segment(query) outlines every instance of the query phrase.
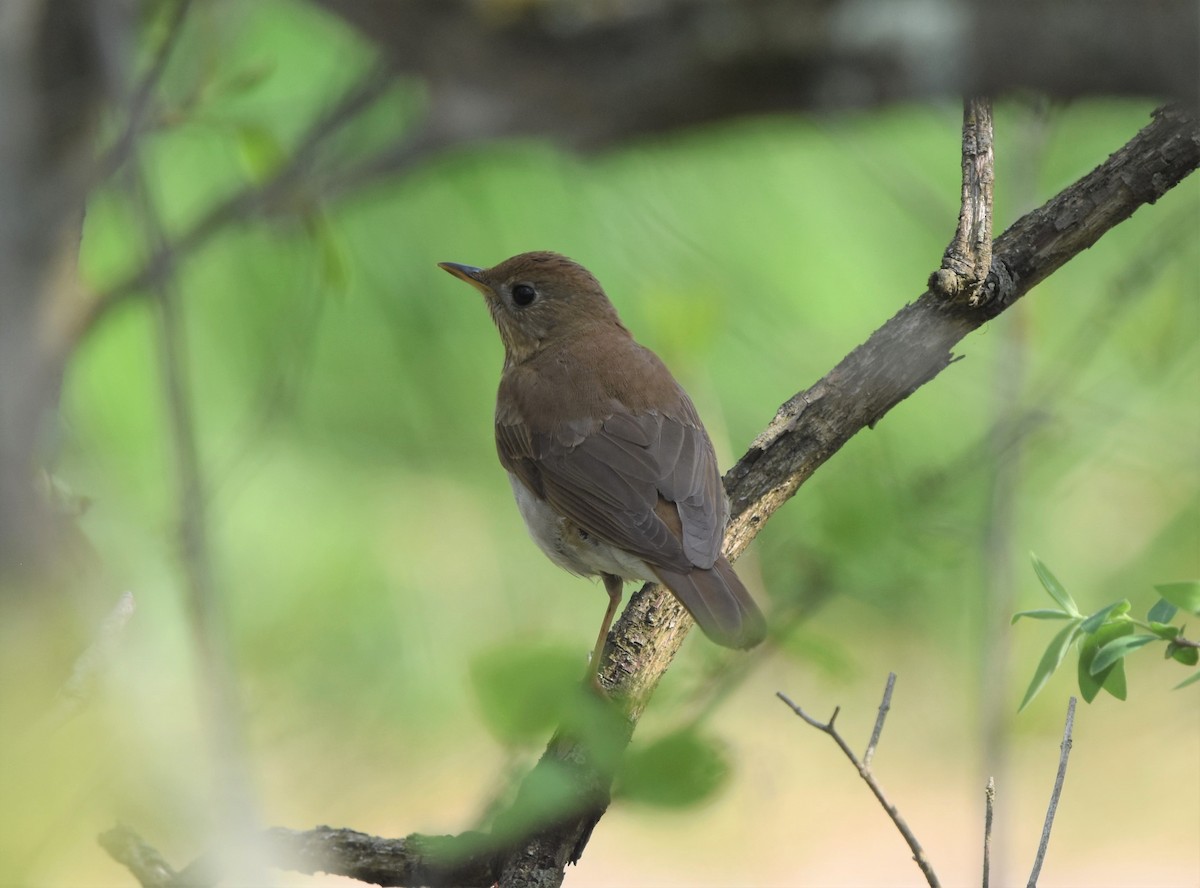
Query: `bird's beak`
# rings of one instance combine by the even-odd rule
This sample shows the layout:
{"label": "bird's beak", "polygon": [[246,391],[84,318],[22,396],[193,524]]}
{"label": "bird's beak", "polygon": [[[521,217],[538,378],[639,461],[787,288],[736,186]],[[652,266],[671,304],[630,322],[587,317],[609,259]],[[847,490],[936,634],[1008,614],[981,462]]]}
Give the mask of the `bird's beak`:
{"label": "bird's beak", "polygon": [[450,262],[439,262],[438,266],[454,276],[470,284],[484,293],[488,293],[491,289],[482,279],[484,269],[468,265]]}

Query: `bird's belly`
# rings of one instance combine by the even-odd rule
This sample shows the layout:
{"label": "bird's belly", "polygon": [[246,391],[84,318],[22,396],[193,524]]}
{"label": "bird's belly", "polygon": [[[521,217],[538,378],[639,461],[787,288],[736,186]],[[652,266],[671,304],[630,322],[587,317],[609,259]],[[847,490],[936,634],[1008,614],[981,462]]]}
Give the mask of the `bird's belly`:
{"label": "bird's belly", "polygon": [[552,562],[569,572],[584,576],[611,574],[627,580],[658,581],[650,569],[641,559],[601,541],[556,512],[553,508],[526,488],[515,474],[508,474],[518,508],[532,538]]}

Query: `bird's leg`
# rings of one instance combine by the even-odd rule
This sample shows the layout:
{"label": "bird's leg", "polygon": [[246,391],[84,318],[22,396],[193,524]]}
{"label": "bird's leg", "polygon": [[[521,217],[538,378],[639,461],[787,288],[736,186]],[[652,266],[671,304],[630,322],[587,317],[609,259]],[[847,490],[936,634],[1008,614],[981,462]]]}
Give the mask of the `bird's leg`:
{"label": "bird's leg", "polygon": [[600,684],[598,671],[601,664],[601,659],[610,629],[616,612],[622,600],[623,594],[623,580],[615,575],[604,573],[602,577],[606,591],[609,597],[609,603],[594,647],[590,657],[589,673],[591,684],[601,695],[607,697],[607,690]]}

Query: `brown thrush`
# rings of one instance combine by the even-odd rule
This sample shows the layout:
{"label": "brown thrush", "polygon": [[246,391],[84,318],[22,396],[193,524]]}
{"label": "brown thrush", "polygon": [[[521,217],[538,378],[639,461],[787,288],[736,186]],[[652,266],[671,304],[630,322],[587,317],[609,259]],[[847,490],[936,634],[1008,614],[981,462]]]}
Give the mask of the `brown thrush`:
{"label": "brown thrush", "polygon": [[554,563],[575,574],[602,577],[610,600],[593,653],[593,668],[597,666],[626,579],[662,583],[675,595],[710,639],[725,647],[750,648],[764,639],[765,618],[720,550],[729,512],[712,444],[691,400],[658,357],[633,339],[595,277],[574,261],[553,252],[521,253],[489,269],[444,262],[442,268],[480,290],[503,339],[505,358],[496,404],[495,433],[500,462],[507,469],[517,504],[533,540]]}

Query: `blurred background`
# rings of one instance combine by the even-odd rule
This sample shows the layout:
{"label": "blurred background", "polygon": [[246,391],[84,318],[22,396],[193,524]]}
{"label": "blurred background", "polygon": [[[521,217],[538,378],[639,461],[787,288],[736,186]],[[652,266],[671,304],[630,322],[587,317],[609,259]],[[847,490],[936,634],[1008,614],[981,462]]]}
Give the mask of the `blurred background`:
{"label": "blurred background", "polygon": [[[472,665],[535,650],[581,672],[606,600],[600,586],[562,574],[529,542],[494,454],[491,415],[503,349],[478,296],[437,269],[438,260],[489,266],[522,250],[557,249],[595,272],[638,340],[658,352],[694,398],[727,468],[791,395],[813,383],[923,288],[953,231],[958,210],[960,104],[924,74],[888,92],[844,71],[739,105],[696,76],[691,103],[616,107],[540,79],[556,55],[584,40],[579,64],[635,68],[642,55],[613,34],[637,19],[625,4],[451,3],[459,22],[412,2],[380,15],[427,14],[420,71],[410,71],[369,34],[368,3],[251,2],[107,4],[95,69],[115,83],[87,130],[59,135],[75,148],[28,159],[31,176],[86,194],[84,222],[56,202],[69,235],[9,254],[10,282],[30,255],[78,256],[39,266],[60,368],[38,392],[50,406],[27,435],[51,509],[37,570],[12,552],[0,604],[0,870],[7,885],[130,885],[134,880],[95,843],[98,832],[126,821],[180,867],[219,837],[229,803],[256,823],[306,829],[321,822],[388,836],[468,830],[542,750],[492,733],[472,680]],[[998,781],[993,884],[1023,883],[1042,827],[1069,695],[1077,692],[1071,659],[1027,709],[1016,709],[1055,625],[1007,620],[1017,609],[1049,606],[1028,562],[1035,550],[1088,612],[1124,597],[1142,614],[1157,598],[1152,585],[1200,575],[1200,181],[1190,179],[1113,231],[960,347],[961,360],[833,457],[772,520],[737,567],[766,609],[803,617],[752,655],[730,655],[694,633],[655,697],[634,744],[700,718],[730,766],[717,791],[697,804],[666,809],[617,799],[568,885],[921,885],[899,836],[836,748],[774,699],[780,690],[820,718],[843,706],[839,724],[854,747],[865,746],[888,670],[900,676],[874,769],[948,885],[977,884],[986,777]],[[1103,695],[1076,715],[1074,747],[1042,886],[1200,884],[1200,711],[1184,670],[1147,652],[1128,661],[1129,701]],[[1109,88],[1010,91],[996,106],[996,233],[1104,160],[1149,120],[1154,90]],[[21,0],[6,12],[12,50],[22,9],[40,7],[51,24],[65,5]],[[8,308],[7,368],[27,347]],[[495,74],[494,93],[465,78],[469,58]],[[731,665],[747,668],[715,703],[708,690]],[[278,873],[279,886],[350,882]],[[10,174],[1,222],[21,213]],[[25,430],[11,401],[7,439]]]}

